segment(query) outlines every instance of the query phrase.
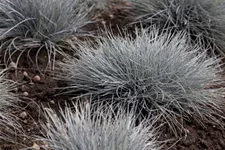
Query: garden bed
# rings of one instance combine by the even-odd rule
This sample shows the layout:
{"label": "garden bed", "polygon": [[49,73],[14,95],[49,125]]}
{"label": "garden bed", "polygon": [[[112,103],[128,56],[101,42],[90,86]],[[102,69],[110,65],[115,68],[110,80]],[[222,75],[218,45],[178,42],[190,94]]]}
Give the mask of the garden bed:
{"label": "garden bed", "polygon": [[[43,142],[30,138],[30,136],[40,135],[44,134],[41,123],[46,122],[42,108],[43,106],[52,108],[55,110],[59,110],[59,105],[62,106],[64,102],[69,100],[70,96],[58,95],[59,91],[58,89],[64,83],[55,79],[56,72],[52,70],[42,73],[25,57],[21,59],[17,68],[11,69],[7,72],[7,78],[19,83],[18,88],[14,92],[19,95],[20,100],[19,104],[19,108],[10,108],[8,111],[9,114],[13,114],[22,127],[23,132],[10,133],[6,127],[0,128],[1,132],[8,134],[13,138],[13,142],[2,140],[0,140],[0,150],[18,150],[24,148],[30,147],[36,150],[40,150],[34,145],[39,145],[40,147],[47,147],[48,143]],[[187,133],[176,137],[175,137],[173,132],[166,127],[166,126],[160,129],[158,137],[158,141],[162,142],[163,144],[162,150],[170,149],[171,150],[225,150],[225,126],[207,124],[203,127],[198,125],[195,121],[191,120],[183,122],[183,125]],[[104,26],[105,26],[111,29],[115,35],[120,33],[120,31],[126,23],[122,21],[128,10],[121,7],[121,4],[114,4],[109,12],[97,11],[96,17],[97,23],[92,24],[85,28],[91,31],[95,31],[100,28],[104,31],[105,30]],[[45,59],[43,63],[39,63],[39,68],[45,69],[46,65]],[[219,119],[223,125],[225,124],[225,119]],[[35,79],[35,75],[40,77],[40,81]],[[57,58],[56,62],[62,59],[61,58]],[[225,113],[225,106],[224,111]]]}

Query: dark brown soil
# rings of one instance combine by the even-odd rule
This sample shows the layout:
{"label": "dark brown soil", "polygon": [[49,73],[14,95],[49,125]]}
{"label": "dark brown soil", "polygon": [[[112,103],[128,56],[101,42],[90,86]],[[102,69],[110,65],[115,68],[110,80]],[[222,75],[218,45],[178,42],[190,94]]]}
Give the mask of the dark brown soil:
{"label": "dark brown soil", "polygon": [[[164,147],[163,150],[169,149],[174,150],[224,150],[225,148],[225,131],[224,129],[225,125],[223,128],[220,126],[209,124],[205,125],[205,128],[202,127],[193,123],[187,123],[187,121],[184,125],[185,129],[187,130],[187,134],[183,136],[175,138],[168,130],[169,129],[164,128],[163,132],[160,138],[164,140],[166,140],[170,139],[171,140],[166,142]],[[222,122],[225,123],[224,119]]]}
{"label": "dark brown soil", "polygon": [[[17,115],[17,120],[23,128],[23,133],[16,132],[9,132],[9,130],[4,127],[0,127],[0,131],[5,133],[14,138],[14,142],[10,142],[5,140],[0,140],[0,150],[18,150],[22,148],[31,147],[35,144],[42,146],[46,144],[35,141],[35,139],[30,139],[26,136],[42,135],[43,132],[41,127],[41,123],[45,121],[43,114],[42,106],[49,106],[56,109],[58,108],[58,104],[70,98],[63,96],[54,96],[59,92],[55,89],[62,83],[60,83],[54,79],[54,72],[50,71],[46,72],[45,74],[41,74],[36,68],[37,67],[33,65],[27,60],[29,59],[22,58],[19,66],[16,70],[12,70],[8,72],[8,77],[13,80],[19,83],[18,91],[16,91],[22,101],[18,105],[21,107],[9,109],[9,114]],[[204,128],[200,126],[193,122],[185,122],[184,127],[186,128],[187,134],[179,137],[174,137],[174,134],[165,127],[160,130],[161,132],[159,139],[161,141],[166,141],[162,149],[164,150],[168,149],[175,150],[225,150],[225,131],[223,127],[219,126],[215,126],[210,124],[206,124]],[[110,26],[113,32],[116,33],[123,28],[126,24],[124,21],[128,10],[124,10],[120,5],[113,5],[110,10],[106,12],[102,11],[98,11],[97,24],[93,24],[87,27],[90,30],[95,30],[95,31],[99,28],[104,29],[104,25]],[[39,75],[41,79],[39,82],[36,82],[32,79],[37,75]],[[21,118],[21,113],[26,112],[27,116]],[[28,75],[28,77],[24,77],[24,70]],[[45,65],[40,65],[39,67],[44,69]],[[225,119],[220,121],[225,124]]]}

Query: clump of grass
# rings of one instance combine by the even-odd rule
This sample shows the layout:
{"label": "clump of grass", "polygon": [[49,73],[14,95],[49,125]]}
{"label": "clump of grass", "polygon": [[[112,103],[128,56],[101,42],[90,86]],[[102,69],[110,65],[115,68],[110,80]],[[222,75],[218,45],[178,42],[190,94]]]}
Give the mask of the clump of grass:
{"label": "clump of grass", "polygon": [[43,139],[41,137],[40,140],[49,142],[51,146],[50,147],[56,150],[121,150],[157,150],[159,149],[155,141],[155,132],[151,131],[151,126],[147,126],[147,122],[142,122],[137,126],[135,126],[135,119],[134,115],[130,114],[125,114],[123,110],[118,111],[117,116],[113,111],[97,109],[97,111],[92,111],[89,104],[84,105],[74,105],[75,112],[70,109],[71,108],[66,107],[64,111],[62,109],[60,112],[60,116],[57,116],[53,110],[47,110],[47,117],[49,121],[48,125],[44,126],[47,133],[47,137]]}
{"label": "clump of grass", "polygon": [[7,128],[7,130],[14,130],[15,133],[15,130],[19,130],[19,124],[13,119],[15,119],[9,110],[9,108],[16,107],[17,107],[16,103],[19,101],[15,94],[12,93],[13,90],[15,90],[16,85],[14,82],[7,79],[6,80],[5,74],[5,70],[2,70],[0,73],[0,139],[7,140],[11,140],[9,136],[2,132],[3,128]]}
{"label": "clump of grass", "polygon": [[15,104],[18,100],[18,98],[16,98],[16,96],[12,93],[10,92],[15,89],[16,85],[14,82],[9,80],[5,78],[5,72],[3,69],[0,73],[0,114],[5,113],[3,114],[7,114],[8,108],[9,107],[15,106]]}
{"label": "clump of grass", "polygon": [[221,71],[219,63],[220,59],[214,58],[208,58],[206,53],[199,53],[205,50],[197,46],[194,47],[187,44],[186,35],[182,33],[175,35],[168,33],[160,35],[158,30],[153,30],[149,33],[144,30],[136,33],[134,40],[131,35],[127,35],[123,38],[110,35],[106,38],[102,38],[98,43],[99,47],[94,48],[87,45],[81,46],[82,51],[79,56],[79,59],[71,58],[64,62],[59,64],[63,74],[59,76],[60,79],[68,82],[68,86],[64,87],[67,93],[71,93],[76,97],[87,95],[92,95],[93,99],[93,103],[110,103],[122,105],[134,105],[139,112],[160,116],[160,121],[166,122],[171,128],[176,135],[178,130],[183,132],[182,120],[194,119],[201,124],[205,121],[214,122],[218,123],[218,116],[220,117],[221,110],[220,106],[224,103],[222,96],[224,91],[224,87],[212,89],[208,88],[211,84],[224,83],[220,75]]}
{"label": "clump of grass", "polygon": [[214,54],[215,51],[220,54],[224,56],[225,54],[225,46],[224,42],[225,38],[225,3],[220,0],[217,1],[203,0],[145,0],[129,0],[133,3],[133,7],[130,19],[131,24],[137,24],[141,23],[143,27],[155,26],[160,29],[161,32],[166,32],[168,29],[175,33],[182,31],[186,31],[188,38],[190,42],[195,44],[196,42],[202,46],[210,48],[211,53]]}
{"label": "clump of grass", "polygon": [[[13,0],[3,0],[0,5],[0,37],[1,45],[0,49],[4,56],[4,60],[6,64],[12,57],[12,55],[19,53],[17,57],[17,62],[19,61],[20,57],[24,52],[29,54],[31,50],[35,50],[36,56],[36,65],[38,62],[37,57],[42,51],[46,51],[46,56],[48,61],[48,65],[52,67],[54,66],[54,61],[56,54],[63,54],[64,50],[70,50],[70,46],[65,46],[66,39],[70,38],[72,36],[83,36],[87,34],[87,33],[81,29],[88,23],[89,23],[88,16],[87,16],[90,10],[86,8],[86,3],[82,2],[79,0]],[[86,9],[82,9],[85,7]]]}

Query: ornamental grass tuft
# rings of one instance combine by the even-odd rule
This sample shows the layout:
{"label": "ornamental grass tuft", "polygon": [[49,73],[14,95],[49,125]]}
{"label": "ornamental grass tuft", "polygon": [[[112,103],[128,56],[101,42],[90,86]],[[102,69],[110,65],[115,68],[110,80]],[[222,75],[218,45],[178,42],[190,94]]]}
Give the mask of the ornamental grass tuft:
{"label": "ornamental grass tuft", "polygon": [[47,66],[54,68],[54,64],[56,55],[63,55],[65,50],[71,50],[71,48],[66,41],[68,39],[74,36],[84,36],[88,34],[82,28],[89,23],[88,14],[90,10],[86,6],[87,4],[78,0],[3,0],[0,5],[0,39],[1,43],[0,51],[4,56],[4,61],[7,65],[11,61],[15,61],[12,56],[16,55],[16,62],[18,63],[21,55],[25,54],[30,55],[36,54],[36,59],[32,58],[30,59],[38,66],[38,56],[41,55],[40,57],[46,57],[47,62]]}
{"label": "ornamental grass tuft", "polygon": [[219,0],[215,1],[205,0],[130,0],[133,5],[132,11],[129,18],[131,24],[139,25],[141,23],[142,26],[146,28],[153,26],[157,27],[161,32],[167,32],[167,30],[177,33],[181,31],[187,33],[187,39],[190,43],[195,44],[197,43],[205,48],[209,48],[211,54],[219,54],[225,56],[225,43],[224,45],[225,37],[225,5],[224,1]]}
{"label": "ornamental grass tuft", "polygon": [[157,145],[156,140],[155,132],[151,129],[151,125],[143,121],[136,126],[135,123],[135,119],[134,115],[124,113],[121,108],[116,115],[112,110],[102,110],[98,108],[93,112],[89,104],[81,106],[82,105],[74,105],[73,109],[66,107],[65,110],[60,109],[58,117],[57,113],[51,109],[47,110],[48,125],[45,125],[44,128],[48,135],[44,138],[40,138],[41,141],[45,141],[49,143],[50,147],[56,150],[89,150],[159,150],[159,146]]}
{"label": "ornamental grass tuft", "polygon": [[66,94],[72,94],[75,98],[90,95],[94,98],[93,103],[102,103],[133,107],[137,108],[137,112],[144,115],[149,114],[160,117],[160,122],[165,123],[172,129],[176,135],[179,131],[183,131],[182,120],[186,120],[193,119],[202,125],[206,122],[215,123],[219,123],[218,117],[223,117],[221,107],[224,103],[224,87],[212,89],[213,85],[224,84],[224,81],[221,76],[220,62],[220,58],[209,58],[205,51],[201,47],[189,45],[187,42],[185,33],[180,33],[175,35],[171,33],[159,34],[159,30],[153,30],[149,33],[147,30],[136,31],[135,40],[132,36],[127,34],[125,37],[117,37],[110,35],[106,38],[101,38],[95,48],[88,45],[80,45],[81,51],[78,58],[71,58],[64,62],[58,63],[63,73],[58,76],[59,80],[67,81],[68,86],[62,88]]}

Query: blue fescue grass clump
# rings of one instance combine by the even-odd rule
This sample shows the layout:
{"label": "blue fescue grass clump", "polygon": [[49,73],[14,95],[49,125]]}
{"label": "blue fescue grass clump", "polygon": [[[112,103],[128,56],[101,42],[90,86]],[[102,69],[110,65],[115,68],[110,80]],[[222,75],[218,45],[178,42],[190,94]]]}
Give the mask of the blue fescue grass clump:
{"label": "blue fescue grass clump", "polygon": [[207,88],[214,84],[220,83],[223,84],[224,82],[220,76],[220,70],[219,59],[215,58],[208,58],[206,53],[199,53],[205,50],[197,46],[194,47],[187,44],[186,35],[182,33],[175,35],[168,33],[160,35],[158,30],[153,30],[149,34],[147,30],[136,31],[135,40],[130,34],[123,37],[117,37],[110,35],[106,38],[102,38],[98,42],[99,47],[95,48],[87,45],[81,45],[81,51],[78,59],[72,58],[64,62],[59,64],[63,73],[59,78],[68,82],[68,86],[64,87],[68,93],[72,93],[76,97],[90,95],[94,98],[93,103],[111,103],[122,106],[133,105],[137,107],[137,111],[159,116],[160,120],[170,126],[172,130],[176,133],[177,129],[183,130],[182,125],[178,118],[184,119],[188,119],[192,118],[201,124],[202,121],[217,122],[221,112],[220,106],[224,103],[222,96],[225,88],[219,88],[213,89]]}
{"label": "blue fescue grass clump", "polygon": [[15,133],[15,131],[19,131],[20,129],[20,125],[13,119],[15,119],[9,110],[10,108],[14,108],[17,107],[17,103],[19,100],[16,96],[16,94],[13,94],[12,91],[15,90],[16,86],[16,83],[7,79],[5,73],[6,73],[5,70],[1,70],[0,73],[0,128],[1,126],[0,135],[0,139],[3,140],[7,140],[11,141],[12,140],[10,136],[5,133],[1,132],[3,128],[7,128],[7,131],[5,132],[11,131],[11,133],[13,128],[13,133]]}
{"label": "blue fescue grass clump", "polygon": [[[90,10],[91,9],[83,9],[87,4],[78,0],[3,0],[0,5],[0,31],[1,51],[5,56],[5,63],[16,53],[22,54],[31,50],[36,49],[37,57],[40,51],[46,51],[49,64],[53,66],[52,62],[54,61],[56,54],[63,54],[63,49],[70,49],[70,47],[65,45],[66,40],[72,36],[82,36],[87,34],[81,29],[90,21],[87,16]],[[18,58],[19,61],[20,54]]]}
{"label": "blue fescue grass clump", "polygon": [[47,134],[46,138],[40,138],[41,141],[45,141],[49,143],[51,148],[55,150],[120,150],[158,150],[159,148],[156,143],[155,138],[155,132],[152,130],[150,125],[147,126],[148,123],[143,121],[137,127],[135,124],[135,117],[131,114],[126,114],[121,108],[116,115],[112,110],[102,110],[98,108],[93,112],[89,104],[81,106],[82,105],[74,105],[73,111],[67,106],[64,111],[62,109],[60,112],[60,116],[57,116],[53,110],[47,110],[48,125],[45,125],[44,128],[46,130]]}
{"label": "blue fescue grass clump", "polygon": [[0,117],[5,118],[7,118],[1,115],[6,114],[7,116],[8,107],[12,107],[15,106],[15,105],[18,100],[18,98],[16,98],[15,94],[12,93],[12,90],[14,90],[16,86],[15,82],[11,81],[7,79],[6,80],[5,71],[3,70],[1,70],[0,75]]}
{"label": "blue fescue grass clump", "polygon": [[[155,26],[163,32],[170,30],[176,33],[181,31],[185,31],[187,33],[188,39],[191,43],[197,43],[202,46],[210,48],[214,55],[215,50],[220,54],[224,56],[225,54],[225,46],[224,42],[225,38],[225,3],[220,0],[216,1],[204,0],[130,0],[133,4],[133,8],[131,14],[130,20],[132,23],[130,24],[137,24],[141,23],[144,27]],[[201,41],[201,43],[198,42]]]}

